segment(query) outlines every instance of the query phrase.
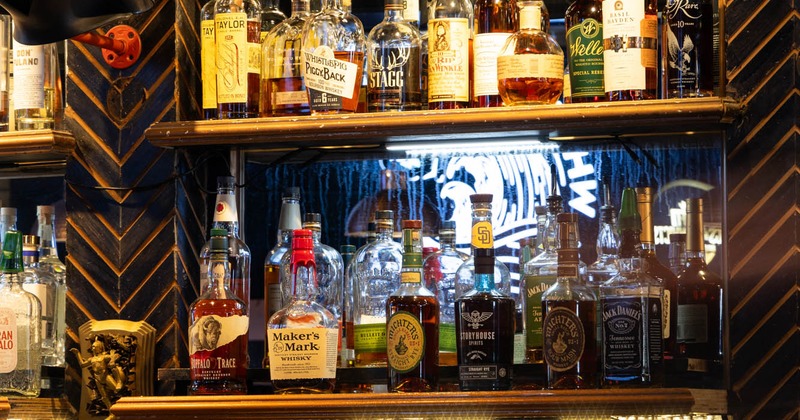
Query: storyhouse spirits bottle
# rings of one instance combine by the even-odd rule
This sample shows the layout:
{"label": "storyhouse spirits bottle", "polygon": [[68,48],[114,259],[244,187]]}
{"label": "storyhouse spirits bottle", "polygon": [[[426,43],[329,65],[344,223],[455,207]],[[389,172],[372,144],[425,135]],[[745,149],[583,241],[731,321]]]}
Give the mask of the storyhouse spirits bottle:
{"label": "storyhouse spirits bottle", "polygon": [[58,83],[59,77],[58,53],[55,43],[40,45],[25,45],[15,40],[13,42],[14,68],[14,87],[12,91],[14,106],[16,130],[55,129],[57,124],[60,120],[61,106],[61,94]]}
{"label": "storyhouse spirits bottle", "polygon": [[472,32],[474,12],[471,0],[434,0],[429,6],[428,35],[428,65],[427,69],[428,83],[428,109],[445,109],[468,108],[470,104],[471,52]]}
{"label": "storyhouse spirits bottle", "polygon": [[216,89],[217,83],[216,52],[215,23],[214,19],[216,0],[208,0],[205,5],[201,8],[200,17],[200,33],[202,92],[203,119],[216,119],[217,113],[217,94]]}
{"label": "storyhouse spirits bottle", "polygon": [[712,0],[667,0],[662,13],[663,20],[662,31],[662,54],[663,84],[666,98],[700,97],[713,95],[714,74],[715,58],[713,49],[714,43],[714,22]]}
{"label": "storyhouse spirits bottle", "polygon": [[658,23],[656,0],[602,0],[604,87],[607,99],[613,101],[657,99],[657,66]]}
{"label": "storyhouse spirits bottle", "polygon": [[433,293],[425,287],[422,281],[422,220],[404,220],[402,224],[403,230],[403,255],[400,286],[391,294],[386,303],[386,336],[388,376],[388,389],[392,392],[421,392],[436,391],[438,379],[439,319],[439,304]]}
{"label": "storyhouse spirits bottle", "polygon": [[262,43],[262,50],[260,112],[261,117],[301,115],[308,115],[310,110],[303,76],[301,54],[301,41],[303,26],[310,16],[310,0],[293,0],[292,5],[292,13],[290,18],[281,22],[271,30]]}
{"label": "storyhouse spirits bottle", "polygon": [[230,290],[231,274],[228,231],[214,227],[211,232],[210,255],[207,268],[208,272],[209,285],[197,300],[190,306],[189,333],[190,378],[189,393],[194,395],[215,394],[246,394],[248,358],[247,353],[249,321],[244,302]]}
{"label": "storyhouse spirits bottle", "polygon": [[272,316],[267,325],[270,365],[270,378],[277,394],[325,393],[333,392],[335,386],[337,353],[337,344],[339,333],[338,321],[332,313],[314,300],[317,281],[313,234],[309,229],[294,230],[292,241],[291,268],[292,276],[292,293],[287,305]]}
{"label": "storyhouse spirits bottle", "polygon": [[472,107],[495,107],[504,105],[498,90],[497,63],[497,56],[509,37],[519,29],[519,13],[515,0],[476,0],[474,6],[475,21],[473,47],[473,90]]}
{"label": "storyhouse spirits bottle", "polygon": [[261,55],[260,36],[260,6],[257,0],[216,0],[214,13],[216,48],[216,81],[218,112],[217,117],[221,119],[250,118],[258,116]]}
{"label": "storyhouse spirits bottle", "polygon": [[43,356],[43,364],[51,366],[65,366],[66,313],[66,295],[67,291],[66,280],[66,267],[58,256],[56,235],[55,210],[53,206],[37,206],[38,229],[37,233],[40,238],[39,257],[39,268],[48,274],[54,279],[56,284],[54,310],[53,308],[54,326],[53,338],[54,342],[54,356],[52,362]]}
{"label": "storyhouse spirits bottle", "polygon": [[58,366],[59,361],[57,353],[57,347],[58,340],[56,328],[56,310],[58,287],[56,280],[48,271],[42,270],[39,264],[39,237],[34,235],[23,235],[23,259],[24,271],[22,275],[22,288],[37,297],[41,305],[41,346],[42,364],[46,366]]}
{"label": "storyhouse spirits bottle", "polygon": [[575,0],[567,9],[565,13],[565,22],[567,42],[569,79],[570,79],[570,97],[571,103],[593,102],[605,101],[605,95],[604,84],[602,0]]}

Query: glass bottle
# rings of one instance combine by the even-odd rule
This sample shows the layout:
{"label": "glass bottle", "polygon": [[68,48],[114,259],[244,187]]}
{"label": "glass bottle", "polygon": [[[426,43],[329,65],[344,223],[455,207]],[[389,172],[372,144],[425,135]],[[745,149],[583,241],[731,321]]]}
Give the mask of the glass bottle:
{"label": "glass bottle", "polygon": [[403,253],[400,286],[391,294],[386,303],[386,336],[388,376],[388,389],[392,392],[428,392],[437,390],[438,375],[439,325],[439,304],[433,293],[425,287],[422,281],[423,274],[422,257],[422,220],[404,220],[402,224],[403,232]]}
{"label": "glass bottle", "polygon": [[568,53],[568,67],[570,83],[570,103],[597,102],[605,101],[604,79],[603,72],[604,68],[603,57],[603,27],[602,0],[574,0],[565,12],[566,41]]}
{"label": "glass bottle", "polygon": [[548,206],[535,206],[534,210],[535,210],[537,225],[537,234],[536,253],[531,257],[535,257],[544,252],[546,239],[545,234],[545,225],[548,219]]}
{"label": "glass bottle", "polygon": [[218,106],[216,89],[217,85],[216,51],[215,24],[214,19],[216,0],[208,0],[201,9],[200,18],[201,66],[203,119],[216,119]]}
{"label": "glass bottle", "polygon": [[259,113],[259,95],[261,55],[260,36],[260,6],[257,0],[216,0],[214,18],[215,23],[217,84],[218,119],[247,118],[257,117]]}
{"label": "glass bottle", "polygon": [[558,267],[555,283],[542,294],[542,329],[543,343],[542,352],[544,356],[547,385],[548,389],[588,389],[597,387],[597,361],[598,353],[596,335],[596,297],[580,278],[578,250],[579,245],[577,232],[578,218],[577,213],[561,213],[557,215]]}
{"label": "glass bottle", "polygon": [[[597,243],[596,247],[597,251],[597,260],[591,264],[587,266],[587,284],[592,290],[596,297],[600,298],[600,289],[601,285],[618,274],[619,270],[618,265],[620,238],[618,232],[615,212],[616,210],[614,206],[608,204],[610,201],[610,195],[606,185],[605,193],[604,204],[600,209],[600,226],[598,232]],[[602,306],[598,305],[597,320],[598,330],[597,332],[598,344],[601,344],[602,336]]]}
{"label": "glass bottle", "polygon": [[37,297],[41,306],[41,348],[42,364],[46,366],[58,366],[56,347],[57,339],[55,325],[55,315],[57,292],[58,286],[55,279],[46,271],[42,270],[39,265],[39,237],[34,235],[23,235],[23,262],[24,270],[22,274],[22,288]]}
{"label": "glass bottle", "polygon": [[337,353],[337,343],[339,335],[339,326],[336,316],[316,301],[317,269],[313,231],[306,229],[299,229],[294,231],[292,239],[291,266],[291,295],[285,307],[273,314],[267,325],[270,363],[270,374],[275,393],[282,394],[332,393],[335,386]]}
{"label": "glass bottle", "polygon": [[351,367],[354,357],[352,343],[352,338],[353,334],[352,327],[352,322],[349,322],[352,318],[350,311],[352,311],[352,284],[348,284],[349,278],[347,269],[349,266],[357,249],[354,245],[344,244],[339,247],[339,252],[342,258],[345,269],[344,273],[343,296],[341,322],[341,330],[342,334],[341,345],[339,356],[339,367]]}
{"label": "glass bottle", "polygon": [[[230,290],[245,303],[245,313],[249,312],[250,294],[250,272],[251,254],[249,248],[239,237],[239,226],[235,190],[235,179],[230,176],[219,176],[217,180],[217,193],[212,224],[212,228],[225,229],[229,237],[229,252],[231,276]],[[211,252],[209,240],[200,251],[201,273],[200,282],[202,294],[210,283],[207,275],[207,268]]]}
{"label": "glass bottle", "polygon": [[517,3],[520,9],[519,31],[510,36],[497,57],[499,91],[505,106],[543,104],[555,104],[563,93],[564,63],[563,52],[552,36],[541,30],[541,6],[534,1],[522,0]]}
{"label": "glass bottle", "polygon": [[364,30],[361,21],[354,15],[342,9],[342,0],[328,0],[320,13],[311,16],[304,27],[301,44],[304,64],[303,73],[307,89],[309,106],[312,114],[320,114],[353,113],[357,110],[362,79],[365,48]]}
{"label": "glass bottle", "polygon": [[475,0],[474,5],[475,22],[473,46],[473,86],[472,107],[496,107],[504,105],[498,90],[497,63],[497,56],[507,40],[511,35],[519,30],[518,12],[516,0]]}
{"label": "glass bottle", "polygon": [[709,0],[691,0],[685,1],[667,0],[662,13],[663,22],[662,29],[662,60],[663,84],[665,92],[664,98],[700,97],[713,95],[714,83],[713,73],[715,65],[713,44],[714,30],[713,2]]}
{"label": "glass bottle", "polygon": [[358,248],[354,253],[350,261],[346,263],[345,267],[344,302],[344,329],[346,332],[346,339],[344,344],[346,357],[343,361],[349,367],[355,366],[355,336],[354,323],[355,297],[354,291],[356,290],[354,285],[357,275],[357,261],[359,261],[364,251],[376,238],[376,226],[375,222],[368,222],[367,227],[367,235],[365,244]]}
{"label": "glass bottle", "polygon": [[14,105],[16,130],[55,129],[60,121],[60,106],[59,71],[57,45],[53,43],[41,45],[25,45],[13,39],[14,67],[14,88],[12,92]]}
{"label": "glass bottle", "polygon": [[311,15],[309,0],[293,0],[291,17],[281,22],[272,29],[262,43],[260,115],[264,117],[304,115],[310,114],[302,67],[301,50],[302,29]]}
{"label": "glass bottle", "polygon": [[474,194],[470,196],[474,213],[482,214],[486,219],[472,227],[472,244],[475,263],[474,288],[458,298],[455,303],[455,309],[459,384],[461,391],[498,390],[507,390],[511,388],[511,373],[514,361],[515,345],[516,306],[514,299],[496,290],[493,276],[495,271],[493,234],[490,220],[491,206],[491,194]]}
{"label": "glass bottle", "polygon": [[658,31],[657,4],[656,0],[638,0],[621,2],[617,0],[603,0],[602,5],[603,38],[604,86],[607,100],[614,101],[657,99],[657,72],[658,62],[657,55]]}
{"label": "glass bottle", "polygon": [[371,30],[367,38],[367,72],[369,76],[367,92],[368,112],[417,110],[421,109],[420,87],[420,65],[421,41],[418,28],[404,18],[404,0],[385,0],[385,18]]}
{"label": "glass bottle", "polygon": [[6,231],[13,230],[17,230],[16,223],[17,225],[17,209],[13,207],[0,207],[0,235],[4,236]]}
{"label": "glass bottle", "polygon": [[[38,229],[36,234],[40,237],[39,258],[39,266],[41,270],[49,274],[55,280],[55,305],[53,310],[54,322],[54,330],[53,335],[55,352],[52,366],[65,366],[66,313],[66,295],[67,291],[66,278],[66,267],[58,256],[56,235],[55,210],[53,206],[37,206]],[[42,361],[47,364],[47,360]]]}
{"label": "glass bottle", "polygon": [[674,233],[669,235],[669,239],[670,243],[669,248],[669,268],[675,275],[679,274],[685,264],[686,260],[685,252],[686,246],[686,233]]}
{"label": "glass bottle", "polygon": [[260,18],[261,22],[259,43],[263,42],[270,30],[286,19],[286,15],[281,11],[277,0],[260,0],[261,15]]}
{"label": "glass bottle", "polygon": [[474,14],[474,10],[470,0],[434,0],[432,5],[429,5],[428,36],[428,109],[447,109],[468,108],[470,104],[470,88],[472,52],[471,46]]}
{"label": "glass bottle", "polygon": [[207,269],[209,285],[201,295],[191,304],[189,314],[189,332],[190,383],[188,391],[190,395],[231,394],[247,394],[247,378],[248,356],[247,350],[249,322],[246,305],[230,288],[232,272],[229,253],[229,233],[223,228],[212,228]]}

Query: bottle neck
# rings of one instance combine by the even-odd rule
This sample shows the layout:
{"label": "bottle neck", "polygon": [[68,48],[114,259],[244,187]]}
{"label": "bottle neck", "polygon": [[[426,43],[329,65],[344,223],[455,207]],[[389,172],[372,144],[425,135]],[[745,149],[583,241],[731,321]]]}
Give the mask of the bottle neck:
{"label": "bottle neck", "polygon": [[292,295],[295,300],[308,300],[314,293],[317,287],[317,281],[316,264],[314,258],[312,249],[302,248],[304,249],[297,249],[292,251]]}
{"label": "bottle neck", "polygon": [[39,224],[37,234],[40,238],[39,256],[44,257],[53,256],[58,257],[57,252],[57,246],[55,226],[55,216],[47,217],[47,215],[39,216]]}
{"label": "bottle neck", "polygon": [[520,12],[520,21],[519,28],[525,30],[541,30],[541,6],[537,5],[532,2],[526,2],[521,7]]}
{"label": "bottle neck", "polygon": [[455,250],[456,246],[456,238],[454,234],[448,234],[446,235],[440,235],[440,243],[439,247],[441,252]]}
{"label": "bottle neck", "polygon": [[310,0],[293,0],[292,3],[291,17],[298,16],[304,16],[310,14]]}
{"label": "bottle neck", "polygon": [[230,236],[238,238],[239,236],[239,227],[236,201],[236,197],[232,190],[228,190],[220,189],[218,192],[215,207],[212,228],[222,228],[227,230]]}
{"label": "bottle neck", "polygon": [[619,254],[619,238],[616,232],[616,229],[613,223],[609,223],[604,221],[605,222],[601,222],[597,240],[597,247],[598,259],[603,256],[615,256]]}
{"label": "bottle neck", "polygon": [[376,240],[387,241],[392,241],[393,239],[394,230],[391,221],[387,223],[379,224],[376,228],[375,234]]}
{"label": "bottle neck", "polygon": [[39,260],[39,252],[37,248],[33,247],[27,247],[27,246],[23,248],[23,254],[22,254],[24,266],[29,267],[37,267]]}
{"label": "bottle neck", "polygon": [[0,232],[0,235],[4,235],[5,232],[11,230],[17,230],[16,225],[17,221],[15,216],[7,215],[3,215],[5,216],[0,216],[0,229],[2,229],[2,232]]}
{"label": "bottle neck", "polygon": [[231,273],[228,250],[221,251],[221,250],[212,249],[208,266],[207,278],[209,279],[209,291],[215,293],[219,296],[222,297],[230,293],[230,283]]}
{"label": "bottle neck", "polygon": [[630,258],[622,258],[618,259],[618,266],[620,273],[627,274],[634,274],[641,273],[643,269],[642,260],[637,257],[632,257]]}
{"label": "bottle neck", "polygon": [[301,213],[299,200],[291,198],[284,198],[282,202],[279,218],[278,229],[278,241],[284,242],[291,237],[291,232],[296,229],[300,229],[302,225]]}
{"label": "bottle neck", "polygon": [[279,8],[277,4],[278,2],[275,0],[261,0],[261,3],[262,11],[275,10]]}
{"label": "bottle neck", "polygon": [[386,4],[384,11],[384,20],[387,21],[397,22],[406,20],[405,19],[402,1],[398,4]]}

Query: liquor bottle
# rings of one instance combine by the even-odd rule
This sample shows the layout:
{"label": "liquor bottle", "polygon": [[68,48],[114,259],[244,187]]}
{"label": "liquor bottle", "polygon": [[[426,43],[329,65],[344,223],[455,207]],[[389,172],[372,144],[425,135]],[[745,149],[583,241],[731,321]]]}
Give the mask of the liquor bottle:
{"label": "liquor bottle", "polygon": [[14,63],[14,88],[12,92],[14,104],[16,130],[56,129],[56,123],[60,121],[60,100],[58,55],[55,43],[40,45],[25,45],[13,39]]}
{"label": "liquor bottle", "polygon": [[356,268],[353,284],[354,305],[353,310],[355,367],[386,367],[386,303],[389,296],[400,286],[400,272],[402,265],[402,246],[393,240],[393,212],[389,210],[380,210],[375,212],[376,239],[365,247],[362,253],[356,253],[353,262]]}
{"label": "liquor bottle", "polygon": [[468,108],[470,104],[471,54],[472,33],[474,22],[474,11],[470,0],[434,0],[433,4],[429,5],[428,36],[428,69],[427,73],[428,87],[428,109],[447,109]]}
{"label": "liquor bottle", "polygon": [[385,0],[385,18],[371,30],[367,38],[367,72],[369,76],[367,92],[367,104],[369,112],[416,110],[421,109],[420,85],[420,65],[421,41],[418,28],[404,18],[404,0]]}
{"label": "liquor bottle", "polygon": [[261,55],[260,36],[260,7],[257,0],[216,0],[214,13],[216,48],[216,80],[218,111],[217,117],[221,119],[248,118],[257,117],[259,113],[259,95]]}
{"label": "liquor bottle", "polygon": [[337,317],[316,301],[317,269],[313,232],[306,229],[298,229],[293,232],[291,260],[292,293],[287,305],[272,316],[267,325],[271,380],[276,393],[281,394],[332,393],[335,386],[337,353],[337,343],[340,332]]}
{"label": "liquor bottle", "polygon": [[366,242],[354,252],[352,257],[345,265],[343,313],[344,311],[344,329],[347,334],[343,350],[347,357],[341,361],[351,368],[355,365],[355,332],[354,328],[355,292],[356,288],[354,284],[356,280],[357,267],[357,263],[364,251],[376,238],[376,226],[375,222],[368,222]]}
{"label": "liquor bottle", "polygon": [[0,16],[0,46],[0,55],[3,59],[0,62],[0,132],[8,132],[11,127],[10,121],[11,114],[10,99],[11,85],[9,76],[11,72],[11,60],[7,59],[11,56],[11,48],[12,44],[11,39],[11,15]]}
{"label": "liquor bottle", "polygon": [[439,304],[434,294],[422,284],[422,220],[404,220],[402,224],[403,232],[403,253],[400,286],[391,294],[386,303],[386,337],[388,377],[388,389],[392,392],[423,392],[436,391],[438,379],[439,319]]}
{"label": "liquor bottle", "polygon": [[472,227],[472,244],[475,262],[474,288],[456,299],[455,308],[459,385],[462,391],[494,390],[508,390],[511,386],[511,373],[514,361],[516,313],[516,307],[514,299],[496,290],[494,281],[495,263],[492,225],[490,221],[491,207],[491,194],[474,194],[470,196],[472,202],[473,212],[483,216],[484,220]]}
{"label": "liquor bottle", "polygon": [[[225,229],[229,237],[229,252],[231,275],[230,290],[245,303],[245,313],[249,312],[250,296],[250,272],[251,254],[249,248],[239,237],[239,226],[235,190],[235,179],[230,176],[219,176],[217,180],[217,193],[213,219],[212,228]],[[203,293],[211,281],[207,276],[207,268],[211,254],[210,239],[203,247],[200,253],[201,273],[200,277],[201,293]]]}
{"label": "liquor bottle", "polygon": [[663,10],[662,41],[662,58],[663,84],[666,98],[700,97],[713,95],[715,58],[714,51],[714,21],[712,0],[690,0],[686,1],[668,0]]}
{"label": "liquor bottle", "polygon": [[705,251],[703,229],[703,203],[701,198],[686,200],[686,262],[683,269],[677,277],[677,328],[676,332],[677,348],[675,357],[686,360],[688,374],[694,376],[701,376],[720,373],[723,355],[723,334],[724,322],[722,281],[719,276],[709,270],[705,261]]}
{"label": "liquor bottle", "polygon": [[497,72],[499,91],[505,106],[543,104],[555,104],[563,93],[564,62],[563,52],[552,36],[541,30],[541,7],[537,2],[530,0],[517,1],[520,9],[519,31],[510,36],[499,54],[497,60]]}
{"label": "liquor bottle", "polygon": [[23,235],[23,249],[22,253],[24,270],[22,274],[22,288],[37,297],[41,306],[41,348],[42,364],[46,366],[59,366],[59,361],[57,357],[57,340],[55,325],[56,319],[55,314],[58,285],[54,277],[46,271],[41,269],[39,265],[39,237],[34,235]]}
{"label": "liquor bottle", "polygon": [[361,21],[354,15],[342,9],[342,0],[328,0],[321,12],[313,15],[304,26],[301,44],[304,65],[303,71],[311,114],[320,114],[353,113],[357,110],[362,79],[365,48],[364,30]]}
{"label": "liquor bottle", "polygon": [[686,233],[674,233],[669,235],[669,239],[670,243],[669,248],[669,268],[675,275],[679,274],[685,264],[686,260],[685,252],[686,246]]}
{"label": "liquor bottle", "polygon": [[259,43],[263,43],[263,42],[270,30],[286,19],[286,15],[281,11],[277,0],[260,0],[260,5],[261,13],[260,18],[261,22]]}
{"label": "liquor bottle", "polygon": [[537,229],[537,234],[536,253],[531,257],[535,257],[544,252],[546,239],[545,234],[545,225],[548,219],[548,206],[535,206],[534,210],[536,215]]}
{"label": "liquor bottle", "polygon": [[214,19],[216,0],[208,0],[205,5],[201,8],[200,19],[201,65],[203,119],[216,119],[218,106],[216,89],[217,87],[216,48],[215,28],[214,30],[215,23]]}
{"label": "liquor bottle", "polygon": [[469,259],[468,255],[456,249],[456,223],[451,220],[445,220],[440,224],[439,237],[440,249],[423,260],[423,271],[425,275],[425,284],[430,285],[439,303],[439,356],[438,365],[443,366],[453,366],[457,365],[456,350],[456,319],[455,315],[456,281],[456,273],[463,263]]}
{"label": "liquor bottle", "polygon": [[17,230],[16,223],[17,225],[17,209],[13,207],[0,207],[0,235],[4,236],[6,231],[13,230]]}
{"label": "liquor bottle", "polygon": [[473,88],[472,107],[496,107],[504,105],[498,90],[497,63],[497,56],[507,40],[511,35],[519,30],[518,12],[515,0],[475,0],[474,5],[475,22],[473,46]]}
{"label": "liquor bottle", "polygon": [[568,66],[570,82],[570,99],[572,103],[597,102],[605,100],[604,79],[603,72],[604,68],[603,57],[603,29],[602,0],[574,0],[565,12],[566,41],[568,52]]}
{"label": "liquor bottle", "polygon": [[352,284],[348,282],[349,278],[347,269],[349,266],[357,249],[354,245],[344,244],[339,247],[339,252],[342,258],[345,269],[344,276],[342,309],[341,322],[341,331],[342,335],[338,365],[341,367],[351,367],[354,360],[353,348],[352,343],[353,339],[352,322],[347,322],[353,318],[350,313],[352,310]]}
{"label": "liquor bottle", "polygon": [[[600,288],[602,284],[619,274],[618,265],[620,238],[618,233],[615,213],[616,209],[613,205],[609,205],[610,197],[607,185],[604,192],[604,204],[600,208],[600,223],[596,246],[598,256],[595,262],[587,266],[587,284],[592,290],[596,297],[600,298]],[[598,343],[602,345],[602,305],[598,305],[598,311],[597,315],[598,323],[598,329],[597,333]]]}
{"label": "liquor bottle", "polygon": [[260,112],[261,117],[306,115],[310,114],[302,67],[301,52],[301,43],[303,27],[311,15],[309,0],[293,0],[291,17],[281,22],[271,30],[262,43],[262,50]]}
{"label": "liquor bottle", "polygon": [[597,387],[597,361],[598,353],[596,335],[596,298],[591,290],[581,281],[579,268],[577,224],[579,219],[576,213],[561,213],[557,216],[558,260],[558,270],[555,283],[542,294],[542,317],[543,353],[545,362],[547,387],[551,389],[588,389]]}
{"label": "liquor bottle", "polygon": [[603,0],[602,8],[603,36],[604,87],[607,100],[614,101],[657,99],[657,51],[658,25],[656,0],[638,0],[622,2],[615,0]]}
{"label": "liquor bottle", "polygon": [[[55,299],[55,305],[53,310],[54,322],[54,330],[53,334],[55,351],[52,366],[64,366],[65,362],[66,316],[66,295],[67,291],[66,278],[66,266],[58,257],[56,236],[55,213],[53,206],[37,206],[38,229],[36,234],[40,237],[39,258],[39,267],[53,278],[56,284]],[[47,360],[42,361],[47,364]]]}
{"label": "liquor bottle", "polygon": [[[300,208],[300,189],[296,187],[287,187],[282,194],[282,201],[278,224],[277,241],[276,245],[270,250],[265,259],[264,268],[265,318],[265,325],[273,314],[283,307],[283,303],[280,285],[280,277],[281,259],[291,246],[291,232],[302,227]],[[265,335],[265,356],[263,360],[264,367],[269,366],[267,339]]]}
{"label": "liquor bottle", "polygon": [[194,395],[227,394],[247,394],[247,378],[248,356],[247,352],[249,321],[246,304],[231,290],[232,267],[228,232],[221,228],[212,228],[207,269],[209,285],[201,295],[191,304],[189,314],[189,342],[190,376],[189,394]]}

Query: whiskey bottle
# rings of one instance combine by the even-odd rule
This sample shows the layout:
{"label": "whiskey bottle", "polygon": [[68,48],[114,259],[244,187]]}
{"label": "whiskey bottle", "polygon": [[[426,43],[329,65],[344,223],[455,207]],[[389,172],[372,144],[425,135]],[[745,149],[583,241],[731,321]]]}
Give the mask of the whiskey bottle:
{"label": "whiskey bottle", "polygon": [[14,106],[16,130],[55,129],[57,120],[60,124],[60,100],[58,54],[55,43],[40,45],[25,45],[13,39],[14,65],[14,88],[12,92]]}
{"label": "whiskey bottle", "polygon": [[285,14],[281,11],[277,0],[260,0],[261,13],[260,18],[261,23],[259,43],[262,43],[271,29],[272,29],[287,18]]}
{"label": "whiskey bottle", "polygon": [[605,100],[603,50],[603,27],[602,0],[574,0],[565,12],[565,21],[568,56],[568,66],[570,82],[570,99],[572,103],[597,102]]}
{"label": "whiskey bottle", "polygon": [[260,100],[260,115],[264,117],[306,115],[310,114],[310,110],[303,75],[301,53],[302,28],[310,16],[310,0],[293,0],[291,17],[281,22],[272,29],[262,43],[262,54]]}
{"label": "whiskey bottle", "polygon": [[190,305],[189,322],[190,395],[228,394],[247,394],[247,377],[248,355],[247,351],[249,322],[246,305],[230,288],[232,271],[229,252],[229,237],[226,229],[212,228],[207,269],[209,285],[200,297]]}
{"label": "whiskey bottle", "polygon": [[714,81],[713,73],[715,65],[713,45],[714,31],[713,5],[711,0],[690,0],[686,1],[668,0],[662,12],[663,19],[662,32],[662,54],[663,84],[666,98],[700,97],[713,95]]}
{"label": "whiskey bottle", "polygon": [[621,2],[614,0],[603,0],[602,8],[603,16],[603,36],[604,86],[607,100],[614,101],[657,99],[657,50],[658,26],[656,0],[640,0]]}
{"label": "whiskey bottle", "polygon": [[39,237],[34,235],[23,235],[23,262],[24,270],[22,274],[22,288],[37,297],[41,305],[41,348],[42,364],[46,366],[58,366],[59,361],[57,354],[56,318],[55,314],[58,285],[54,277],[39,267]]}
{"label": "whiskey bottle", "polygon": [[511,35],[519,30],[518,18],[519,14],[515,0],[475,0],[474,5],[475,22],[473,48],[473,90],[472,107],[495,107],[502,106],[503,102],[498,90],[497,63],[497,56],[507,40]]}
{"label": "whiskey bottle", "polygon": [[471,50],[474,11],[470,0],[435,0],[429,5],[428,36],[428,109],[447,109],[468,108],[470,104]]}
{"label": "whiskey bottle", "polygon": [[669,244],[669,267],[673,274],[678,275],[685,264],[686,260],[685,252],[686,246],[686,233],[673,233],[669,235],[670,246]]}
{"label": "whiskey bottle", "polygon": [[[474,288],[456,299],[455,308],[459,385],[462,391],[496,390],[510,390],[515,346],[516,307],[515,302],[511,297],[496,290],[494,281],[495,263],[492,225],[489,220],[483,220],[478,224],[473,225],[472,234],[472,244],[475,263]],[[491,194],[472,194],[471,199],[474,212],[488,219],[491,212]]]}
{"label": "whiskey bottle", "polygon": [[390,392],[423,392],[436,391],[438,379],[439,319],[439,304],[434,294],[422,284],[422,220],[404,220],[402,224],[403,230],[403,253],[400,286],[391,294],[386,303],[386,344],[388,375],[388,388]]}
{"label": "whiskey bottle", "polygon": [[216,0],[208,0],[201,9],[200,14],[200,32],[202,95],[203,119],[216,119],[218,106],[216,89],[217,87],[216,48],[215,28],[214,30],[215,23],[214,19]]}
{"label": "whiskey bottle", "polygon": [[499,91],[505,106],[545,104],[555,104],[561,96],[563,91],[564,66],[563,52],[556,41],[541,28],[541,9],[540,2],[529,0],[518,1],[520,11],[519,30],[508,39],[497,58],[497,72]]}
{"label": "whiskey bottle", "polygon": [[[600,223],[596,246],[598,256],[595,262],[587,266],[587,284],[592,290],[596,297],[600,298],[600,287],[604,283],[617,275],[619,271],[618,266],[620,240],[615,212],[616,210],[613,205],[609,205],[610,197],[607,185],[604,192],[604,204],[600,208]],[[598,323],[598,329],[597,334],[598,344],[602,345],[602,305],[598,305],[598,311],[597,315]]]}
{"label": "whiskey bottle", "polygon": [[260,36],[260,6],[256,0],[216,0],[214,13],[216,48],[216,81],[218,112],[217,117],[221,119],[248,118],[257,117],[259,113],[259,95],[261,55]]}
{"label": "whiskey bottle", "polygon": [[367,92],[367,104],[369,112],[417,110],[421,109],[420,84],[420,71],[421,41],[418,28],[404,18],[404,0],[385,0],[385,18],[371,30],[367,38],[367,72],[369,76]]}
{"label": "whiskey bottle", "polygon": [[320,13],[313,14],[304,27],[301,44],[302,45],[303,75],[306,85],[311,114],[324,114],[353,113],[357,110],[362,79],[365,48],[365,41],[363,25],[359,19],[348,11],[343,10],[342,0],[328,0]]}
{"label": "whiskey bottle", "polygon": [[286,306],[271,316],[267,326],[271,380],[276,393],[281,394],[332,393],[335,386],[337,353],[337,343],[340,332],[337,317],[315,300],[317,280],[313,232],[306,229],[294,230],[292,241],[291,265],[292,279],[292,294]]}
{"label": "whiskey bottle", "polygon": [[[41,270],[49,274],[55,281],[56,286],[55,295],[55,305],[53,309],[54,327],[53,337],[54,341],[54,357],[51,366],[64,366],[65,362],[66,316],[66,295],[67,291],[66,278],[66,266],[58,257],[56,236],[55,209],[51,206],[37,206],[38,229],[36,234],[40,237],[39,258],[39,266]],[[50,361],[43,359],[43,363],[47,366]]]}
{"label": "whiskey bottle", "polygon": [[[354,320],[355,297],[354,293],[356,289],[354,282],[356,281],[357,263],[364,251],[376,238],[376,227],[375,222],[368,222],[367,231],[367,235],[365,244],[356,249],[349,261],[345,260],[344,295],[343,305],[344,319],[343,327],[346,335],[346,339],[343,344],[343,351],[346,356],[341,360],[348,367],[353,367],[355,364],[355,341]],[[346,255],[342,254],[344,261]]]}
{"label": "whiskey bottle", "polygon": [[558,266],[555,283],[542,294],[542,329],[543,343],[542,352],[544,356],[547,388],[552,389],[588,389],[597,387],[597,361],[598,353],[596,335],[596,298],[593,292],[581,281],[579,268],[578,243],[578,217],[576,213],[560,213],[557,217]]}

